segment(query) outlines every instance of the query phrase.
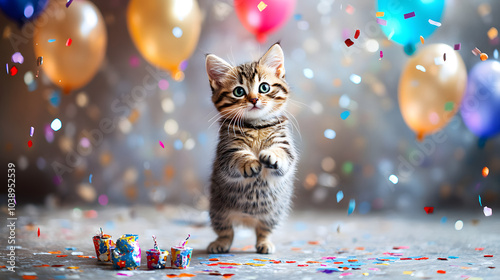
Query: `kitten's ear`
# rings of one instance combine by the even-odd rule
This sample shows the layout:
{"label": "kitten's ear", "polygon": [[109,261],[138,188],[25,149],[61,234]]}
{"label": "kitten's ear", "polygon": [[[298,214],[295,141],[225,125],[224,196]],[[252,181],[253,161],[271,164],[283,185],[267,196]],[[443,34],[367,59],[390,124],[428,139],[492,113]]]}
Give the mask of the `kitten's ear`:
{"label": "kitten's ear", "polygon": [[226,75],[232,68],[232,66],[226,62],[226,61],[216,55],[210,54],[206,56],[206,69],[210,82],[211,86],[214,83],[220,86],[222,81]]}
{"label": "kitten's ear", "polygon": [[284,78],[285,74],[284,61],[284,55],[279,43],[276,43],[265,53],[259,61],[260,65],[268,67],[272,69],[275,73],[278,78]]}

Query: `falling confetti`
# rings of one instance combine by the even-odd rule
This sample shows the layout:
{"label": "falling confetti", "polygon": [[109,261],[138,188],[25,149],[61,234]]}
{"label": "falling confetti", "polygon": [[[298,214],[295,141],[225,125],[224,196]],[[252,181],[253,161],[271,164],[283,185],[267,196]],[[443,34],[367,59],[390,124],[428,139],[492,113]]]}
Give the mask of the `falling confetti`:
{"label": "falling confetti", "polygon": [[49,39],[48,42],[51,43],[56,41],[56,39]]}
{"label": "falling confetti", "polygon": [[443,61],[446,61],[446,53],[444,53],[443,56]]}
{"label": "falling confetti", "polygon": [[416,65],[416,69],[422,71],[422,72],[426,72],[426,70],[424,66],[420,65]]}
{"label": "falling confetti", "polygon": [[160,141],[159,142],[160,146],[163,148],[164,148],[164,144]]}
{"label": "falling confetti", "polygon": [[340,114],[342,115],[340,115],[342,120],[348,119],[347,118],[350,114],[350,112],[349,111],[345,111]]}
{"label": "falling confetti", "polygon": [[266,4],[262,1],[257,5],[259,6],[257,6],[260,12],[262,12],[267,6],[267,4]]}
{"label": "falling confetti", "polygon": [[472,50],[472,53],[476,56],[480,55],[481,53],[481,51],[477,48],[476,48]]}
{"label": "falling confetti", "polygon": [[6,64],[6,71],[8,75],[9,73],[9,67],[7,62]]}
{"label": "falling confetti", "polygon": [[460,50],[461,48],[461,43],[456,44],[454,46],[454,50]]}
{"label": "falling confetti", "polygon": [[482,176],[486,178],[487,177],[489,173],[489,169],[488,167],[484,167],[482,170]]}
{"label": "falling confetti", "polygon": [[22,64],[24,62],[24,58],[20,52],[17,52],[12,55],[11,60],[13,63],[17,63]]}
{"label": "falling confetti", "polygon": [[425,212],[428,214],[432,214],[434,210],[434,207],[424,207]]}
{"label": "falling confetti", "polygon": [[406,19],[410,18],[415,17],[415,12],[411,12],[411,13],[404,14],[404,18]]}
{"label": "falling confetti", "polygon": [[495,59],[498,59],[499,55],[499,53],[497,49],[495,49],[493,53]]}
{"label": "falling confetti", "polygon": [[43,57],[41,56],[37,58],[37,66],[41,66],[43,63]]}
{"label": "falling confetti", "polygon": [[340,192],[337,192],[336,199],[337,199],[337,203],[341,201],[344,197],[344,195],[342,191],[338,191]]}
{"label": "falling confetti", "polygon": [[356,30],[354,37],[354,39],[358,39],[358,38],[360,35],[360,30],[358,30],[360,29]]}
{"label": "falling confetti", "polygon": [[40,236],[40,228],[38,226],[37,234],[39,238]]}
{"label": "falling confetti", "polygon": [[384,12],[376,12],[376,17],[383,17],[384,16]]}
{"label": "falling confetti", "polygon": [[440,274],[446,274],[446,271],[442,270],[437,270],[437,273]]}
{"label": "falling confetti", "polygon": [[493,40],[498,37],[498,31],[495,27],[491,27],[488,31],[487,34],[490,40]]}
{"label": "falling confetti", "polygon": [[71,46],[72,42],[72,39],[70,38],[68,38],[66,42],[66,46],[68,47]]}
{"label": "falling confetti", "polygon": [[34,133],[34,127],[31,127],[30,130],[30,137],[33,137]]}
{"label": "falling confetti", "polygon": [[488,55],[485,53],[481,53],[480,56],[481,61],[486,61],[488,59]]}
{"label": "falling confetti", "polygon": [[383,57],[383,51],[380,51],[380,59],[384,58]]}
{"label": "falling confetti", "polygon": [[94,175],[90,174],[89,177],[89,183],[92,183],[92,176]]}
{"label": "falling confetti", "polygon": [[[377,23],[381,25],[385,26],[387,25],[387,21],[383,19],[377,18]],[[389,36],[389,38],[391,37],[393,36]]]}
{"label": "falling confetti", "polygon": [[430,19],[427,21],[432,25],[439,27],[441,26],[441,23]]}
{"label": "falling confetti", "polygon": [[356,204],[355,200],[353,199],[351,199],[349,203],[348,214],[348,215],[352,214],[355,208]]}
{"label": "falling confetti", "polygon": [[74,0],[67,0],[66,4],[66,8],[68,8],[70,6],[73,1]]}
{"label": "falling confetti", "polygon": [[478,197],[480,206],[482,206],[482,202],[480,194]]}
{"label": "falling confetti", "polygon": [[31,140],[29,140],[28,143],[28,147],[32,147],[33,144]]}
{"label": "falling confetti", "polygon": [[18,70],[16,66],[12,66],[10,69],[10,74],[11,76],[15,76],[18,72]]}
{"label": "falling confetti", "polygon": [[353,45],[354,43],[352,40],[348,38],[348,39],[345,40],[345,43],[347,47],[349,47]]}
{"label": "falling confetti", "polygon": [[420,36],[420,40],[423,45],[425,41],[423,36]]}

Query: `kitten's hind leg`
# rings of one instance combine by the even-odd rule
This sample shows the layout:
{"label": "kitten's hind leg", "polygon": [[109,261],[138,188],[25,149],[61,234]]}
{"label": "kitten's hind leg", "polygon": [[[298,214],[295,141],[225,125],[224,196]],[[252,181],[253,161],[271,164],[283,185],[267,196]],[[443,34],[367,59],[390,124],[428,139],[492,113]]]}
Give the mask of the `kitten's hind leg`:
{"label": "kitten's hind leg", "polygon": [[207,252],[212,254],[225,253],[229,252],[231,245],[233,241],[234,233],[233,227],[230,219],[226,218],[227,219],[222,219],[212,220],[212,226],[214,230],[218,236],[216,240],[210,243],[207,249]]}
{"label": "kitten's hind leg", "polygon": [[257,253],[264,254],[271,254],[275,252],[275,248],[274,244],[270,241],[270,237],[272,230],[268,227],[260,223],[256,228],[256,232],[257,240],[256,245]]}

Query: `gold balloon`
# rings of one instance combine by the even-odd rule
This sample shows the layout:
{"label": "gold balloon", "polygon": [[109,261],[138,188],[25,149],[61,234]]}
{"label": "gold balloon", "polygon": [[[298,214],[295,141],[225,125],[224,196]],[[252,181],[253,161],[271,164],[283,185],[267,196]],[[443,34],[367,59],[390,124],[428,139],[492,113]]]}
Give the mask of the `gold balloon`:
{"label": "gold balloon", "polygon": [[[42,56],[43,60],[42,68],[53,83],[62,88],[65,93],[69,93],[70,91],[81,87],[87,84],[94,76],[98,70],[105,56],[107,41],[107,33],[103,18],[99,10],[92,2],[86,1],[74,1],[69,8],[65,8],[65,1],[58,1],[63,9],[58,13],[47,17],[47,21],[39,24],[35,24],[34,39],[34,49],[37,57]],[[70,37],[72,43],[67,47],[67,42]]]}
{"label": "gold balloon", "polygon": [[399,104],[401,112],[406,123],[412,130],[416,132],[418,140],[422,140],[426,134],[431,134],[443,128],[455,114],[459,108],[463,97],[466,86],[467,75],[465,66],[460,54],[451,47],[444,44],[434,44],[423,48],[408,61],[401,76],[399,86]]}
{"label": "gold balloon", "polygon": [[150,63],[163,69],[171,72],[172,76],[177,80],[182,79],[182,72],[180,72],[180,63],[190,57],[196,47],[200,34],[202,17],[198,4],[195,0],[130,0],[127,12],[127,23],[130,35],[135,45],[144,58]]}

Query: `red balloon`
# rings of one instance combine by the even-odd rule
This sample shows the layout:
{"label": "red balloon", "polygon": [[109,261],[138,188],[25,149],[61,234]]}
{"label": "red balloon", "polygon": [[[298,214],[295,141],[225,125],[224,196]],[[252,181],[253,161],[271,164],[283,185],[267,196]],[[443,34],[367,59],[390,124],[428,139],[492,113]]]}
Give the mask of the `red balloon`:
{"label": "red balloon", "polygon": [[[291,16],[295,8],[296,0],[235,0],[234,3],[235,9],[238,17],[246,29],[255,34],[258,42],[263,43],[266,39],[268,34],[273,32],[280,28]],[[266,5],[263,10],[264,5],[258,6],[262,2]]]}

